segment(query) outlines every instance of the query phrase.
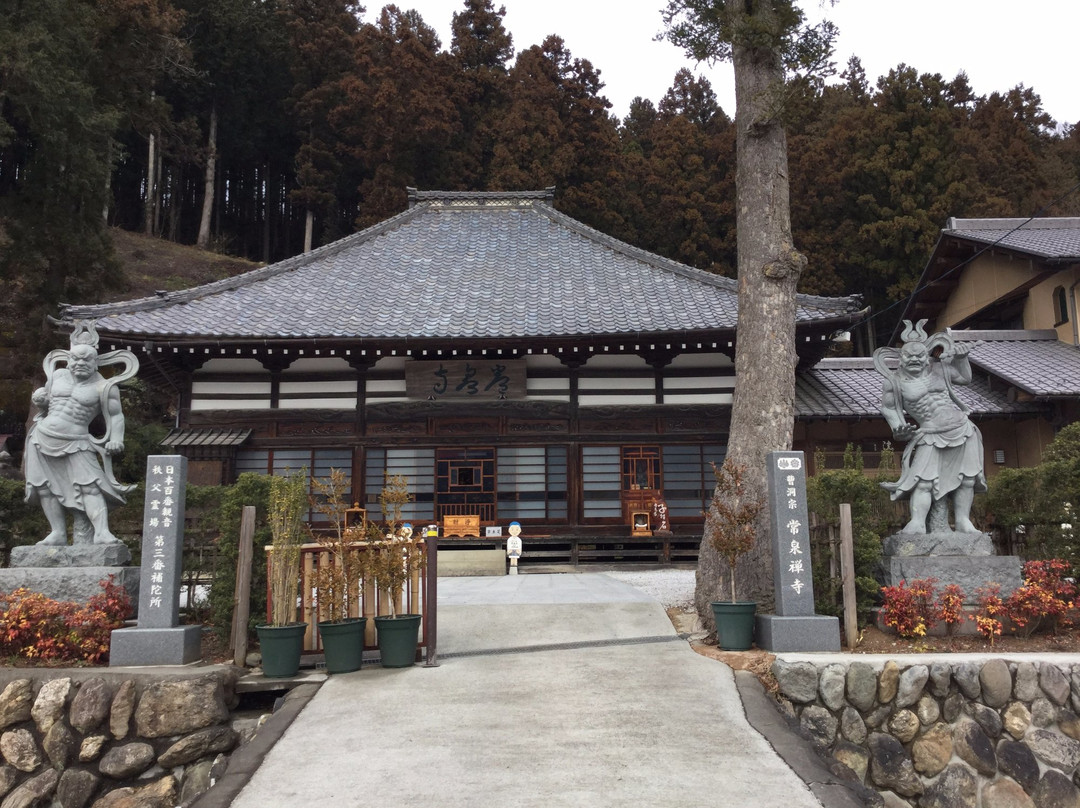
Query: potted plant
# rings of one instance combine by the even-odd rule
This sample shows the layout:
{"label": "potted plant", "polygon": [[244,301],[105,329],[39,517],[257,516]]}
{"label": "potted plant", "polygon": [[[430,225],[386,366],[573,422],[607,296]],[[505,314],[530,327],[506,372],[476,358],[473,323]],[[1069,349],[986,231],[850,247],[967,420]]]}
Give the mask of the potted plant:
{"label": "potted plant", "polygon": [[364,524],[347,524],[349,482],[344,472],[332,468],[329,478],[313,480],[313,508],[325,516],[330,529],[319,532],[311,531],[312,538],[330,552],[330,563],[320,563],[316,576],[316,608],[320,619],[317,624],[323,648],[327,672],[332,674],[349,672],[361,669],[366,619],[359,613],[367,564]]}
{"label": "potted plant", "polygon": [[705,530],[711,545],[728,565],[730,584],[730,601],[715,601],[711,603],[716,625],[718,646],[726,650],[748,650],[752,645],[756,603],[751,601],[736,601],[735,571],[739,558],[754,546],[755,523],[764,505],[763,497],[750,497],[743,482],[745,468],[728,458],[721,467],[713,466],[718,489],[707,514]]}
{"label": "potted plant", "polygon": [[307,507],[306,477],[305,473],[288,476],[271,477],[268,518],[272,536],[267,572],[269,585],[271,619],[269,624],[256,626],[260,647],[264,676],[271,678],[293,677],[298,673],[307,623],[297,620],[297,606],[300,571],[300,552],[303,529],[302,516]]}
{"label": "potted plant", "polygon": [[397,614],[398,601],[413,576],[424,565],[424,555],[418,539],[413,536],[411,525],[401,522],[402,507],[410,500],[406,479],[398,474],[388,478],[379,498],[385,522],[384,530],[372,525],[369,529],[369,535],[374,540],[370,561],[370,572],[378,587],[386,593],[390,614],[375,617],[381,662],[384,667],[409,667],[415,662],[417,643],[422,614]]}

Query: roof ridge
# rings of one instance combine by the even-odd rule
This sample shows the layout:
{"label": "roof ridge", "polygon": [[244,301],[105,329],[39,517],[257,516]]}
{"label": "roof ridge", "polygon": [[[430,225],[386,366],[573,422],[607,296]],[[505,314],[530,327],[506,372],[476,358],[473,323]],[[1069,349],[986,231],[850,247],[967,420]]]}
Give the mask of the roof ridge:
{"label": "roof ridge", "polygon": [[854,369],[860,369],[875,370],[874,361],[872,357],[824,357],[806,371],[821,370]]}
{"label": "roof ridge", "polygon": [[1050,229],[1069,230],[1080,229],[1080,217],[1035,217],[995,218],[966,218],[950,217],[947,221],[944,230],[949,231],[963,231],[994,230],[1020,228],[1027,229]]}
{"label": "roof ridge", "polygon": [[83,305],[59,303],[61,317],[96,318],[118,312],[126,313],[143,312],[178,304],[185,304],[206,296],[233,290],[269,279],[294,270],[323,257],[334,255],[354,245],[392,230],[421,213],[425,206],[409,209],[360,231],[304,253],[231,277],[186,289],[133,300],[102,304],[91,304]]}
{"label": "roof ridge", "polygon": [[967,341],[1058,341],[1057,332],[1053,329],[1014,329],[956,330],[949,328],[948,333],[955,339]]}
{"label": "roof ridge", "polygon": [[482,204],[492,201],[519,201],[534,200],[545,201],[550,204],[553,200],[556,186],[550,186],[541,190],[519,191],[447,191],[433,190],[421,191],[413,187],[406,187],[410,208],[421,202],[474,202]]}

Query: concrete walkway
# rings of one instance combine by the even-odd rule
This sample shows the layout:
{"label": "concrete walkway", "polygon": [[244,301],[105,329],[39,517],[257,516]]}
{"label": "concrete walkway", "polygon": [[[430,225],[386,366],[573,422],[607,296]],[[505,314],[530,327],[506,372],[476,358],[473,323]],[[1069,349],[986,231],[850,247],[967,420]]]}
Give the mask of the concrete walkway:
{"label": "concrete walkway", "polygon": [[698,655],[677,637],[661,605],[638,590],[599,573],[440,579],[438,668],[371,669],[330,677],[279,739],[232,804],[234,808],[294,808],[305,805],[336,808],[432,806],[578,808],[597,806],[714,806],[818,808],[823,804],[747,720],[731,669]]}

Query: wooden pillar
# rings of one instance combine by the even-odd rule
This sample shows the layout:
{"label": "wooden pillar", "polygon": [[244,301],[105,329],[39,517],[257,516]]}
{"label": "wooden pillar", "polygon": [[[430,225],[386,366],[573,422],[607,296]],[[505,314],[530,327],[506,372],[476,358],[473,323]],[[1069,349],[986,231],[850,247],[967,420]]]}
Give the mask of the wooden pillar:
{"label": "wooden pillar", "polygon": [[678,355],[676,351],[668,349],[654,349],[640,353],[642,357],[654,368],[655,404],[664,404],[664,378],[663,369],[672,362],[674,358]]}
{"label": "wooden pillar", "polygon": [[259,356],[258,360],[266,370],[270,372],[271,376],[270,405],[272,410],[278,410],[280,399],[280,385],[282,372],[292,364],[293,359],[281,353]]}

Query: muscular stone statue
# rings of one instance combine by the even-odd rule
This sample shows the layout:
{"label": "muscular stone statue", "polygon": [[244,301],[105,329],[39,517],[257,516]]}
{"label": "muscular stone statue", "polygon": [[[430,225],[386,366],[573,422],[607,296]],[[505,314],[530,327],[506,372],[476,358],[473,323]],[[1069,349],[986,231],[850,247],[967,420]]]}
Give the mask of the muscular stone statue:
{"label": "muscular stone statue", "polygon": [[[969,517],[974,493],[987,490],[983,469],[983,446],[980,432],[967,416],[968,411],[955,394],[953,385],[970,383],[972,377],[967,346],[955,342],[946,332],[927,337],[922,319],[915,327],[907,320],[902,349],[882,348],[874,352],[875,367],[886,377],[880,409],[890,426],[896,439],[907,443],[902,459],[901,478],[895,483],[883,483],[893,500],[910,499],[910,520],[900,532],[906,534],[949,533],[948,504],[951,500],[955,533],[979,534]],[[888,358],[899,359],[898,368],[893,372],[886,363]],[[933,355],[940,348],[940,356]]]}
{"label": "muscular stone statue", "polygon": [[[113,476],[111,457],[122,452],[125,426],[117,384],[135,375],[139,364],[131,351],[121,350],[98,356],[96,332],[91,324],[79,322],[72,334],[70,349],[50,352],[43,364],[47,380],[45,386],[33,392],[32,401],[39,411],[26,438],[24,455],[27,502],[39,502],[50,525],[50,534],[38,543],[44,545],[67,545],[67,511],[73,513],[73,544],[108,544],[120,542],[108,528],[108,508],[125,503],[124,495],[136,487],[119,484]],[[100,414],[105,422],[104,434],[99,438],[90,433],[91,422]],[[99,366],[122,364],[122,370],[106,379],[98,371]]]}

